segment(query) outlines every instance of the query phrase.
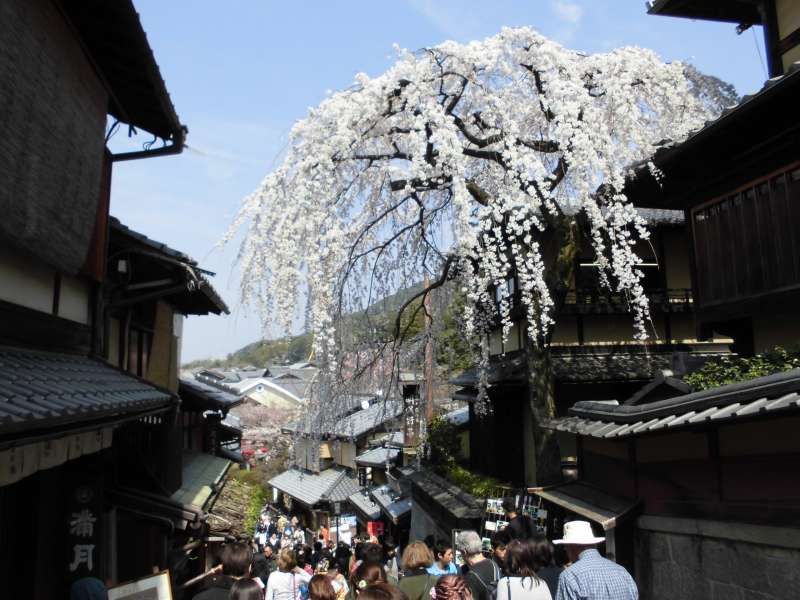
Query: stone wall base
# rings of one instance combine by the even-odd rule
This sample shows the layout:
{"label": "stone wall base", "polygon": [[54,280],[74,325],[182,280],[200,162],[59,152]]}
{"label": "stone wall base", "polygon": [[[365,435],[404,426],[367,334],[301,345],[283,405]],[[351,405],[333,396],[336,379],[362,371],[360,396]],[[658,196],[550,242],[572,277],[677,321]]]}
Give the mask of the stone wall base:
{"label": "stone wall base", "polygon": [[800,598],[800,544],[795,544],[800,531],[789,528],[783,529],[731,523],[651,517],[641,517],[637,525],[636,540],[636,577],[642,600],[784,600]]}

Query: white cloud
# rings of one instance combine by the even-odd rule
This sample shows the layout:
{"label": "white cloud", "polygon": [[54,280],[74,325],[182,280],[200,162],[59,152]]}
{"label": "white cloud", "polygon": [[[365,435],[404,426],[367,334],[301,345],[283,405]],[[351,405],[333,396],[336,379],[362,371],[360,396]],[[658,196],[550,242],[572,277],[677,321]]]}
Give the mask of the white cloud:
{"label": "white cloud", "polygon": [[578,5],[574,3],[561,0],[555,0],[551,5],[553,11],[560,20],[573,24],[577,24],[581,19],[583,15],[583,9]]}

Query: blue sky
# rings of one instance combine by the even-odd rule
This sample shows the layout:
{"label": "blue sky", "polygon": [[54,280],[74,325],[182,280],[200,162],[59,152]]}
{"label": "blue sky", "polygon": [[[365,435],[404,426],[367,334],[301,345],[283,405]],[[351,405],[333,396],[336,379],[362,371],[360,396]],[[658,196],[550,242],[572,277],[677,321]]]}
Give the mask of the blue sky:
{"label": "blue sky", "polygon": [[134,0],[177,112],[189,129],[188,149],[180,156],[116,163],[113,175],[111,212],[130,227],[188,253],[217,274],[214,284],[232,308],[229,316],[189,317],[184,331],[183,360],[222,356],[262,337],[264,330],[258,318],[240,305],[235,265],[236,247],[215,248],[242,200],[277,163],[292,124],[326,96],[326,91],[348,87],[357,71],[377,75],[393,62],[393,43],[412,50],[450,39],[462,42],[494,35],[503,26],[529,26],[569,47],[593,53],[628,44],[652,48],[666,60],[683,60],[734,84],[741,95],[757,90],[766,76],[758,48],[764,49],[760,27],[736,36],[734,25],[647,16],[643,0],[483,0],[311,1],[237,0],[225,3],[208,0]]}

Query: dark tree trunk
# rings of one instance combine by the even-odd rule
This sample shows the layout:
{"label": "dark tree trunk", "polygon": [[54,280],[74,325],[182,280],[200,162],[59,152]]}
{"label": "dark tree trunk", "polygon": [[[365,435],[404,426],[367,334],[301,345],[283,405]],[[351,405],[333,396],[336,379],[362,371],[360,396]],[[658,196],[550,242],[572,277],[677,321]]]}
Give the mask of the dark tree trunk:
{"label": "dark tree trunk", "polygon": [[529,400],[531,415],[531,428],[532,444],[526,460],[533,462],[525,472],[536,479],[526,482],[535,485],[546,485],[559,482],[562,478],[560,449],[554,432],[542,427],[543,423],[555,416],[554,377],[549,349],[526,338],[527,372],[529,387]]}

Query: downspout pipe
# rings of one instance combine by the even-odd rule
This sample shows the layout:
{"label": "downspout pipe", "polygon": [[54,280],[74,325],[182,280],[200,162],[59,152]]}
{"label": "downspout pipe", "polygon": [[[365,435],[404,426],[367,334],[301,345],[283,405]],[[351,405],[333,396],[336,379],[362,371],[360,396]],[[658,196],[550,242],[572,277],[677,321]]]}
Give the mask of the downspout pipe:
{"label": "downspout pipe", "polygon": [[173,143],[169,145],[162,146],[154,149],[111,154],[111,162],[117,162],[169,155],[181,154],[185,146],[185,141],[188,130],[186,126],[182,125],[179,131],[174,133],[172,137]]}

